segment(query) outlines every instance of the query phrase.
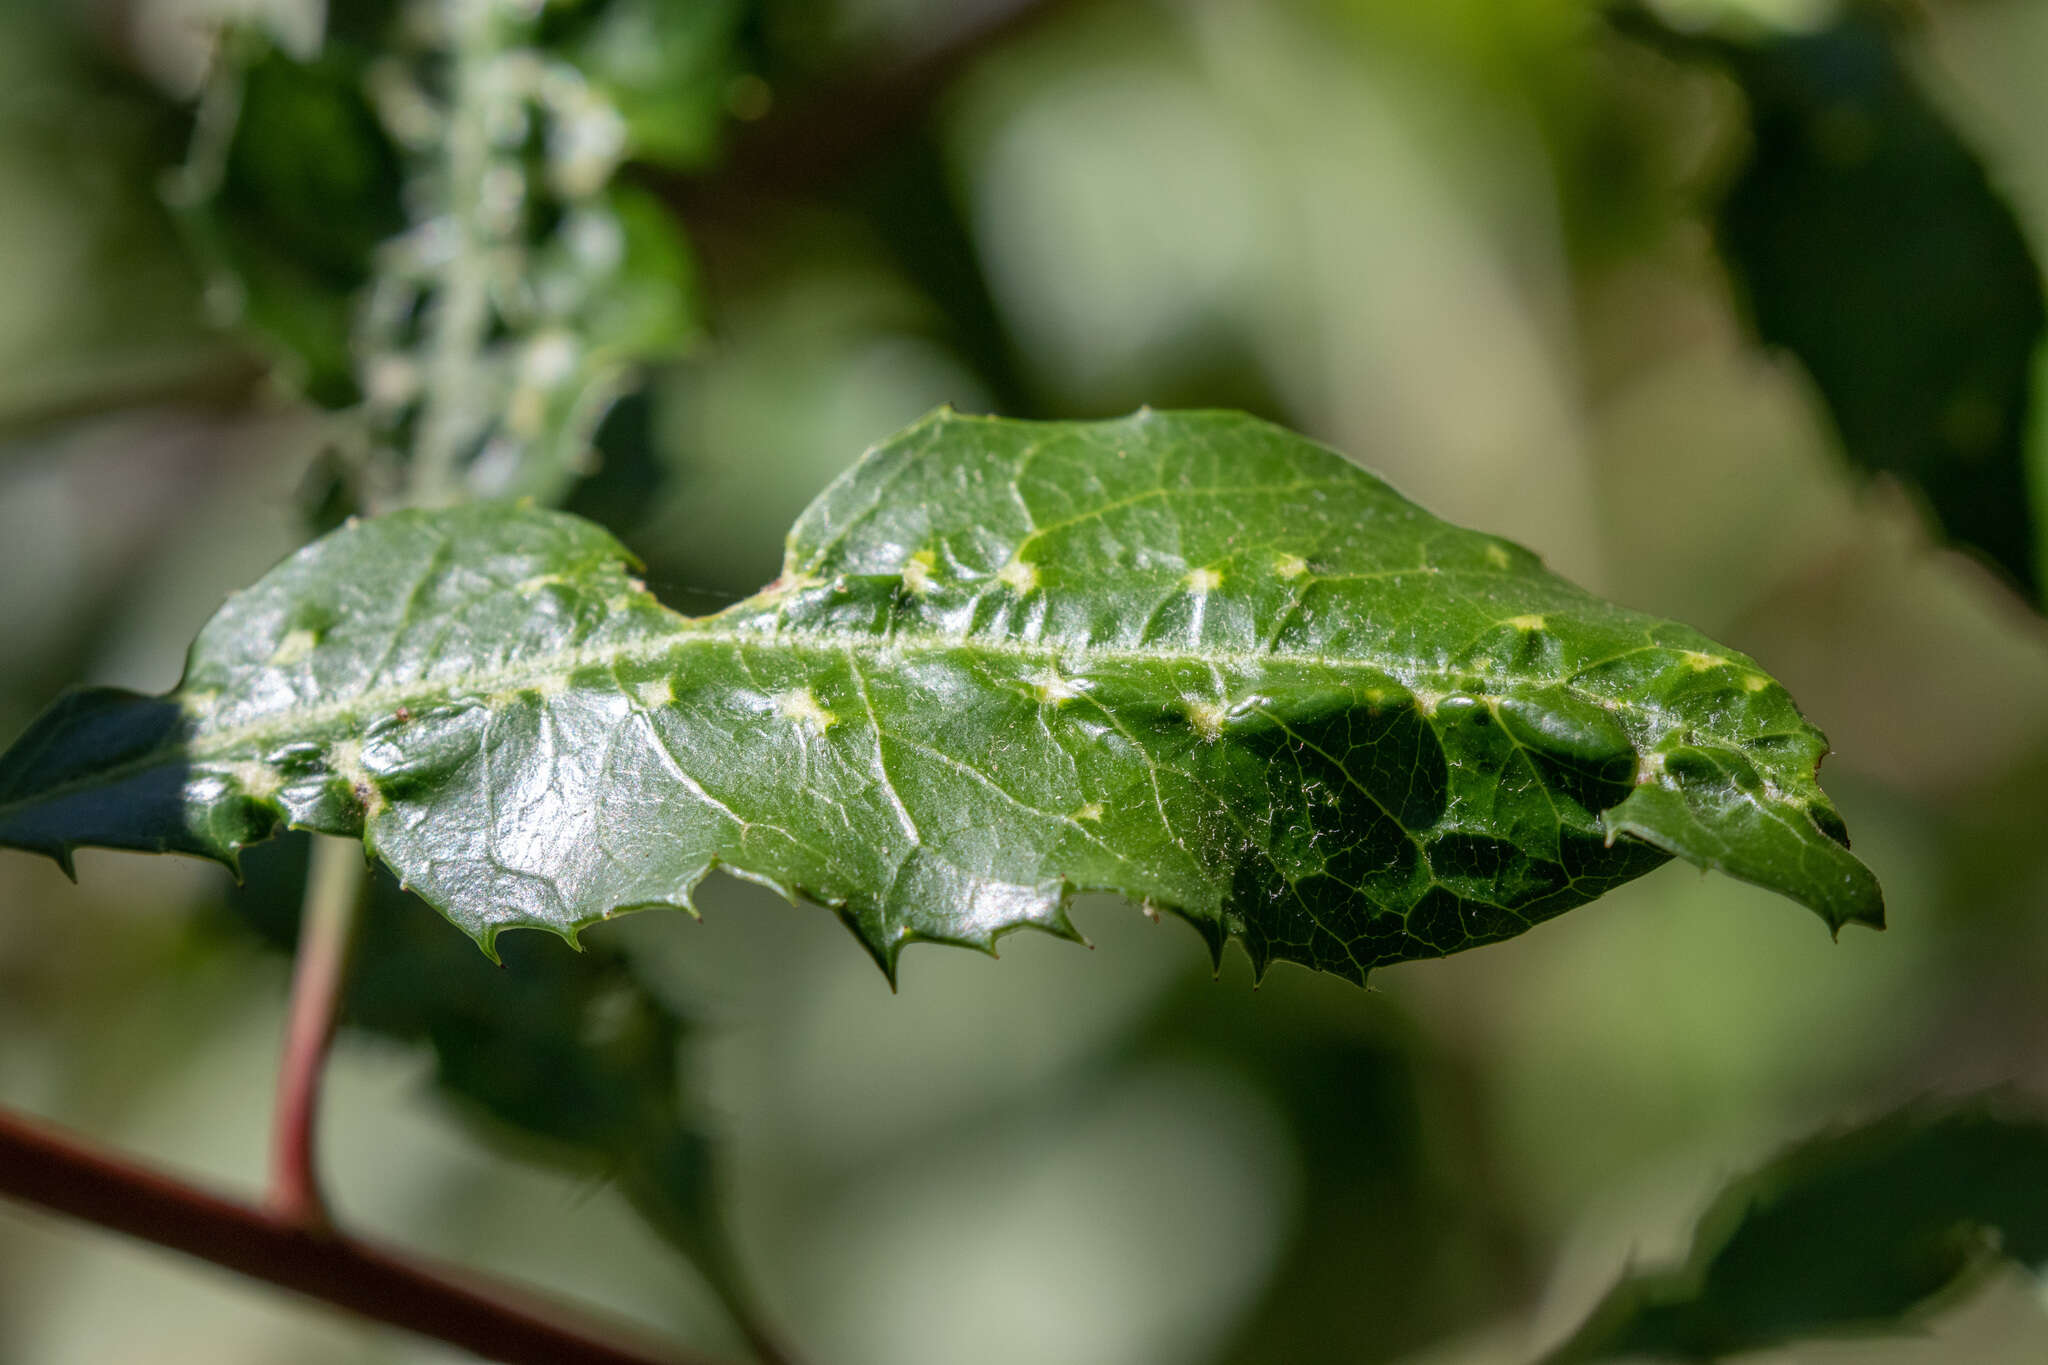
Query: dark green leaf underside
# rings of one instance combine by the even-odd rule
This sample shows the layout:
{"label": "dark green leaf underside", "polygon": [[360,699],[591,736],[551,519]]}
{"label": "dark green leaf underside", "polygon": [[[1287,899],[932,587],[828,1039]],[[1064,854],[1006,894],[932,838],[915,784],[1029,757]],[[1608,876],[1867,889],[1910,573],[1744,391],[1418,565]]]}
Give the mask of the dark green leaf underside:
{"label": "dark green leaf underside", "polygon": [[60,700],[0,762],[0,840],[65,858],[80,843],[186,852],[226,859],[282,822],[363,839],[410,886],[487,946],[508,926],[574,932],[616,910],[677,904],[713,865],[836,908],[886,969],[916,939],[977,946],[1025,925],[1071,935],[1064,905],[1073,889],[1108,889],[1184,915],[1210,941],[1347,975],[1508,937],[1677,855],[1783,891],[1838,925],[1882,922],[1882,898],[1814,777],[1826,742],[1755,663],[1682,626],[1608,605],[1548,573],[1525,549],[1440,522],[1324,447],[1243,415],[1147,413],[1104,424],[1011,423],[939,412],[874,450],[816,500],[791,534],[785,575],[758,595],[708,618],[679,617],[646,594],[609,535],[571,516],[504,504],[399,514],[337,530],[231,600],[198,637],[181,687],[165,699],[86,691]]}

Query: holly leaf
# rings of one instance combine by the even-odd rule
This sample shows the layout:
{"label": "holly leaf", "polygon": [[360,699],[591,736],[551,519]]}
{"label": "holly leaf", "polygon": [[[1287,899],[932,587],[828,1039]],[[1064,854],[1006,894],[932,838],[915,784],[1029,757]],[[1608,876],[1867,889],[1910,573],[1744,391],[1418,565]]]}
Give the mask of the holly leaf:
{"label": "holly leaf", "polygon": [[2048,1124],[1975,1103],[1952,1111],[1914,1110],[1808,1141],[1730,1187],[1703,1217],[1685,1266],[1626,1274],[1573,1336],[1544,1357],[1542,1365],[1571,1365],[1618,1357],[1709,1361],[1814,1335],[1883,1332],[1972,1286],[1984,1270],[2004,1260],[2038,1269],[2048,1262]]}
{"label": "holly leaf", "polygon": [[234,858],[282,824],[359,837],[408,885],[484,945],[522,925],[568,935],[619,910],[678,905],[713,865],[835,908],[892,977],[903,945],[921,939],[983,948],[1027,925],[1075,938],[1066,905],[1074,889],[1112,890],[1186,917],[1213,947],[1237,937],[1260,969],[1280,958],[1361,980],[1372,967],[1509,938],[1677,855],[1783,891],[1839,925],[1882,922],[1882,895],[1814,776],[1826,741],[1756,663],[1683,626],[1607,604],[1553,575],[1520,546],[1438,521],[1329,449],[1241,414],[1148,412],[1096,425],[974,419],[941,410],[873,450],[813,502],[790,535],[784,575],[760,593],[710,617],[684,618],[647,594],[612,537],[574,516],[505,503],[399,513],[335,530],[229,601],[195,641],[181,686],[162,699],[100,689],[63,697],[0,760],[0,841],[69,861],[81,843]]}

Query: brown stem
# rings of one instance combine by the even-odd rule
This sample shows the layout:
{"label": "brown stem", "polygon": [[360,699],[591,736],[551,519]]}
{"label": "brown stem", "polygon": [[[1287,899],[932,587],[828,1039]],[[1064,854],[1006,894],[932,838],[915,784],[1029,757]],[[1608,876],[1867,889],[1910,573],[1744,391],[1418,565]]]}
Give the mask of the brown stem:
{"label": "brown stem", "polygon": [[270,1213],[283,1222],[318,1230],[330,1224],[316,1165],[317,1120],[322,1079],[337,1020],[364,879],[364,858],[354,840],[314,837],[274,1110],[267,1203]]}
{"label": "brown stem", "polygon": [[95,1151],[80,1138],[45,1124],[0,1111],[0,1194],[187,1254],[369,1318],[434,1339],[504,1365],[710,1365],[706,1359],[634,1339],[624,1330],[571,1310],[542,1307],[531,1293],[461,1269],[405,1255],[328,1230],[291,1222],[259,1207],[223,1198],[136,1163]]}

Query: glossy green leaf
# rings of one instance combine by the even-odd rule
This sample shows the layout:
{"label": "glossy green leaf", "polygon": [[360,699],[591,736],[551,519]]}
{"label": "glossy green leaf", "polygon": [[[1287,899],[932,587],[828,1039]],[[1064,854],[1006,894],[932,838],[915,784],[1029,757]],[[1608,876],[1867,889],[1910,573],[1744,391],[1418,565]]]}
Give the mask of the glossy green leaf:
{"label": "glossy green leaf", "polygon": [[796,525],[778,582],[715,616],[685,619],[647,595],[606,533],[569,515],[501,504],[396,514],[332,532],[230,601],[198,637],[180,689],[164,699],[93,690],[63,698],[0,761],[0,840],[64,859],[82,843],[233,857],[280,822],[362,837],[411,887],[486,945],[515,925],[568,933],[619,909],[681,904],[713,864],[836,908],[887,970],[915,939],[986,947],[1024,925],[1068,935],[1071,890],[1110,889],[1186,916],[1217,950],[1235,935],[1260,967],[1276,957],[1347,975],[1512,936],[1676,855],[1785,891],[1836,925],[1882,922],[1882,897],[1814,776],[1826,742],[1755,663],[1682,626],[1608,605],[1550,574],[1523,548],[1439,522],[1330,450],[1247,416],[1149,413],[1099,425],[1008,422],[938,413],[877,448],[822,494]]}
{"label": "glossy green leaf", "polygon": [[1542,1365],[1571,1365],[1618,1357],[1708,1361],[1816,1334],[1897,1330],[1902,1319],[1972,1282],[1974,1273],[2002,1258],[2037,1268],[2048,1262],[2048,1124],[1975,1106],[1947,1113],[1911,1112],[1805,1143],[1725,1191],[1702,1219],[1688,1263],[1673,1270],[1631,1273],[1613,1288],[1579,1331],[1545,1358]]}

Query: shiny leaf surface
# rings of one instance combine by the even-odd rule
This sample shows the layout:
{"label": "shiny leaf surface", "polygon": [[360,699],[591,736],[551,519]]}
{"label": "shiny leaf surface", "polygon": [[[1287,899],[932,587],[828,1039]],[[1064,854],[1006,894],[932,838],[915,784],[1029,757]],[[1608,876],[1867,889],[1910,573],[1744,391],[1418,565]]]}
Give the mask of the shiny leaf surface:
{"label": "shiny leaf surface", "polygon": [[1006,422],[939,412],[872,451],[799,519],[778,582],[715,616],[684,618],[645,593],[609,535],[569,515],[504,504],[396,514],[332,532],[230,601],[199,635],[180,689],[163,699],[92,690],[60,699],[0,761],[0,840],[65,859],[79,843],[178,851],[226,859],[282,823],[360,836],[407,884],[488,947],[505,927],[576,930],[618,909],[685,904],[714,864],[835,908],[888,971],[912,940],[980,946],[1025,925],[1071,936],[1065,903],[1074,888],[1113,890],[1188,918],[1216,950],[1236,936],[1259,966],[1281,958],[1362,980],[1371,967],[1507,938],[1677,855],[1786,892],[1837,925],[1882,922],[1882,897],[1814,776],[1826,742],[1757,664],[1682,626],[1608,605],[1547,572],[1526,549],[1440,522],[1328,449],[1246,416],[1150,413],[1100,424]]}

